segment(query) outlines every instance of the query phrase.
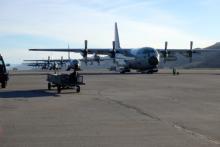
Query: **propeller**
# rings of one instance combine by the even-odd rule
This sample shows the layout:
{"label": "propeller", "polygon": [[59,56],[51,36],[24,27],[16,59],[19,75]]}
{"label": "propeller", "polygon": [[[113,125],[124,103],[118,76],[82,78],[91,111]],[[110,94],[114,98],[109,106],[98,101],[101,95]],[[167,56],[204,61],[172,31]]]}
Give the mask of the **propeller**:
{"label": "propeller", "polygon": [[117,62],[116,61],[115,56],[116,58],[116,52],[115,45],[115,41],[112,42],[113,48],[111,52],[111,58],[113,58],[113,63]]}
{"label": "propeller", "polygon": [[[70,61],[70,51],[68,51],[68,58]],[[70,49],[69,44],[68,45],[68,49]]]}
{"label": "propeller", "polygon": [[64,63],[63,60],[63,56],[61,56],[61,61],[60,62],[62,68]]}
{"label": "propeller", "polygon": [[190,64],[192,62],[193,50],[193,41],[190,41],[190,50],[188,52],[189,60]]}
{"label": "propeller", "polygon": [[50,63],[50,56],[48,56],[47,66],[49,67]]}
{"label": "propeller", "polygon": [[87,61],[88,51],[88,42],[89,41],[85,40],[85,47],[83,51],[83,57],[85,60],[86,65],[87,65]]}
{"label": "propeller", "polygon": [[164,63],[166,63],[166,60],[168,56],[168,42],[166,40],[165,44],[164,53],[163,52],[164,59]]}

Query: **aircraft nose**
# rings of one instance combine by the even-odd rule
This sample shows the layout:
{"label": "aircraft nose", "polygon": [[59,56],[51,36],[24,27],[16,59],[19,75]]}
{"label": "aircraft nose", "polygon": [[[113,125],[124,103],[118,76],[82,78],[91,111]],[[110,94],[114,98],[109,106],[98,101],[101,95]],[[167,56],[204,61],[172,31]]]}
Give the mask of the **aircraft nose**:
{"label": "aircraft nose", "polygon": [[154,66],[159,64],[159,62],[156,56],[153,56],[148,59],[149,64]]}

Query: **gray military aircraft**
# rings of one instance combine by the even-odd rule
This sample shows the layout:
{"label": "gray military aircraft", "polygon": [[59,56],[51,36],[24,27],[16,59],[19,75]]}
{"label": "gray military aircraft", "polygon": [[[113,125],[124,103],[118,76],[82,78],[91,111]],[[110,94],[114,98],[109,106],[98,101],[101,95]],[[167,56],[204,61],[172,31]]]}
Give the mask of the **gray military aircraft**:
{"label": "gray military aircraft", "polygon": [[63,59],[63,57],[60,58],[62,59],[50,59],[50,57],[49,55],[47,60],[42,59],[38,60],[24,60],[24,64],[26,64],[26,65],[38,68],[41,68],[43,70],[45,69],[50,70],[61,69],[65,67],[67,71],[68,70],[69,70],[73,68],[77,68],[79,71],[80,67],[80,61],[79,61],[76,59]]}
{"label": "gray military aircraft", "polygon": [[191,40],[190,44],[190,48],[188,49],[169,49],[168,51],[168,42],[165,42],[165,48],[163,49],[156,49],[151,47],[133,48],[121,48],[120,43],[118,31],[117,23],[115,23],[115,39],[113,42],[113,47],[111,48],[89,48],[88,50],[88,42],[89,41],[85,40],[85,47],[83,48],[53,49],[28,49],[31,51],[45,51],[66,52],[70,52],[81,53],[86,63],[88,58],[88,54],[95,54],[95,56],[98,63],[100,61],[100,57],[97,55],[108,55],[113,61],[115,63],[117,62],[118,71],[121,73],[129,72],[132,69],[137,70],[135,71],[142,72],[153,73],[158,71],[158,66],[160,62],[160,58],[163,58],[164,63],[168,61],[174,61],[178,59],[175,56],[176,53],[178,53],[188,58],[189,58],[189,62],[192,62],[193,56],[193,54],[200,54],[203,52],[205,52],[220,51],[219,49],[193,49],[193,43]]}

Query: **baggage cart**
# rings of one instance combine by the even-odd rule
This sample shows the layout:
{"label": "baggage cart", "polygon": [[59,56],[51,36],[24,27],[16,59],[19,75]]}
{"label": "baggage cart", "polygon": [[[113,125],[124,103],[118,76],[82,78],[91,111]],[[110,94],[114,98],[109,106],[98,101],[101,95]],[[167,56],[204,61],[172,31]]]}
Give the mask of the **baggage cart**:
{"label": "baggage cart", "polygon": [[83,76],[82,76],[78,74],[77,75],[71,74],[48,74],[47,76],[48,86],[48,90],[51,90],[52,87],[57,87],[57,92],[60,93],[61,93],[61,90],[66,89],[75,89],[78,94],[80,91],[80,85],[85,85],[85,83],[83,81]]}

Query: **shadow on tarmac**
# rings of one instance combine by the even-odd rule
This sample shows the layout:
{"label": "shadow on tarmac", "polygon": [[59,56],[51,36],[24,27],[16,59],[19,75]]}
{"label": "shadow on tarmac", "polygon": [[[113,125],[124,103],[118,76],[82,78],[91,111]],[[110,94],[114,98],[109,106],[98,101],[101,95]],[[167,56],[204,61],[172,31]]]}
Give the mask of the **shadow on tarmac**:
{"label": "shadow on tarmac", "polygon": [[[116,73],[111,72],[109,73],[107,72],[103,73],[105,72],[101,73],[96,72],[98,73],[93,72],[95,73],[88,73],[90,72],[85,73],[81,72],[83,73],[80,73],[80,75],[138,75],[142,74],[145,75],[143,74],[150,75],[152,74],[146,73],[135,72],[125,73],[123,74],[115,72]],[[156,74],[158,73],[153,73]]]}
{"label": "shadow on tarmac", "polygon": [[41,90],[24,90],[12,91],[8,91],[0,92],[0,99],[3,98],[30,98],[43,97],[56,96],[54,97],[60,96],[55,93],[52,93],[48,92],[43,89]]}
{"label": "shadow on tarmac", "polygon": [[[167,72],[163,73],[159,72],[157,73],[145,73],[137,72],[123,73],[125,74],[117,73],[110,73],[104,72],[106,73],[102,72],[104,73],[94,73],[96,72],[92,73],[87,72],[89,73],[80,73],[80,75],[173,75],[172,70],[171,72]],[[184,72],[180,71],[180,74],[187,75],[220,75],[220,73],[210,72],[189,72],[191,71]]]}

